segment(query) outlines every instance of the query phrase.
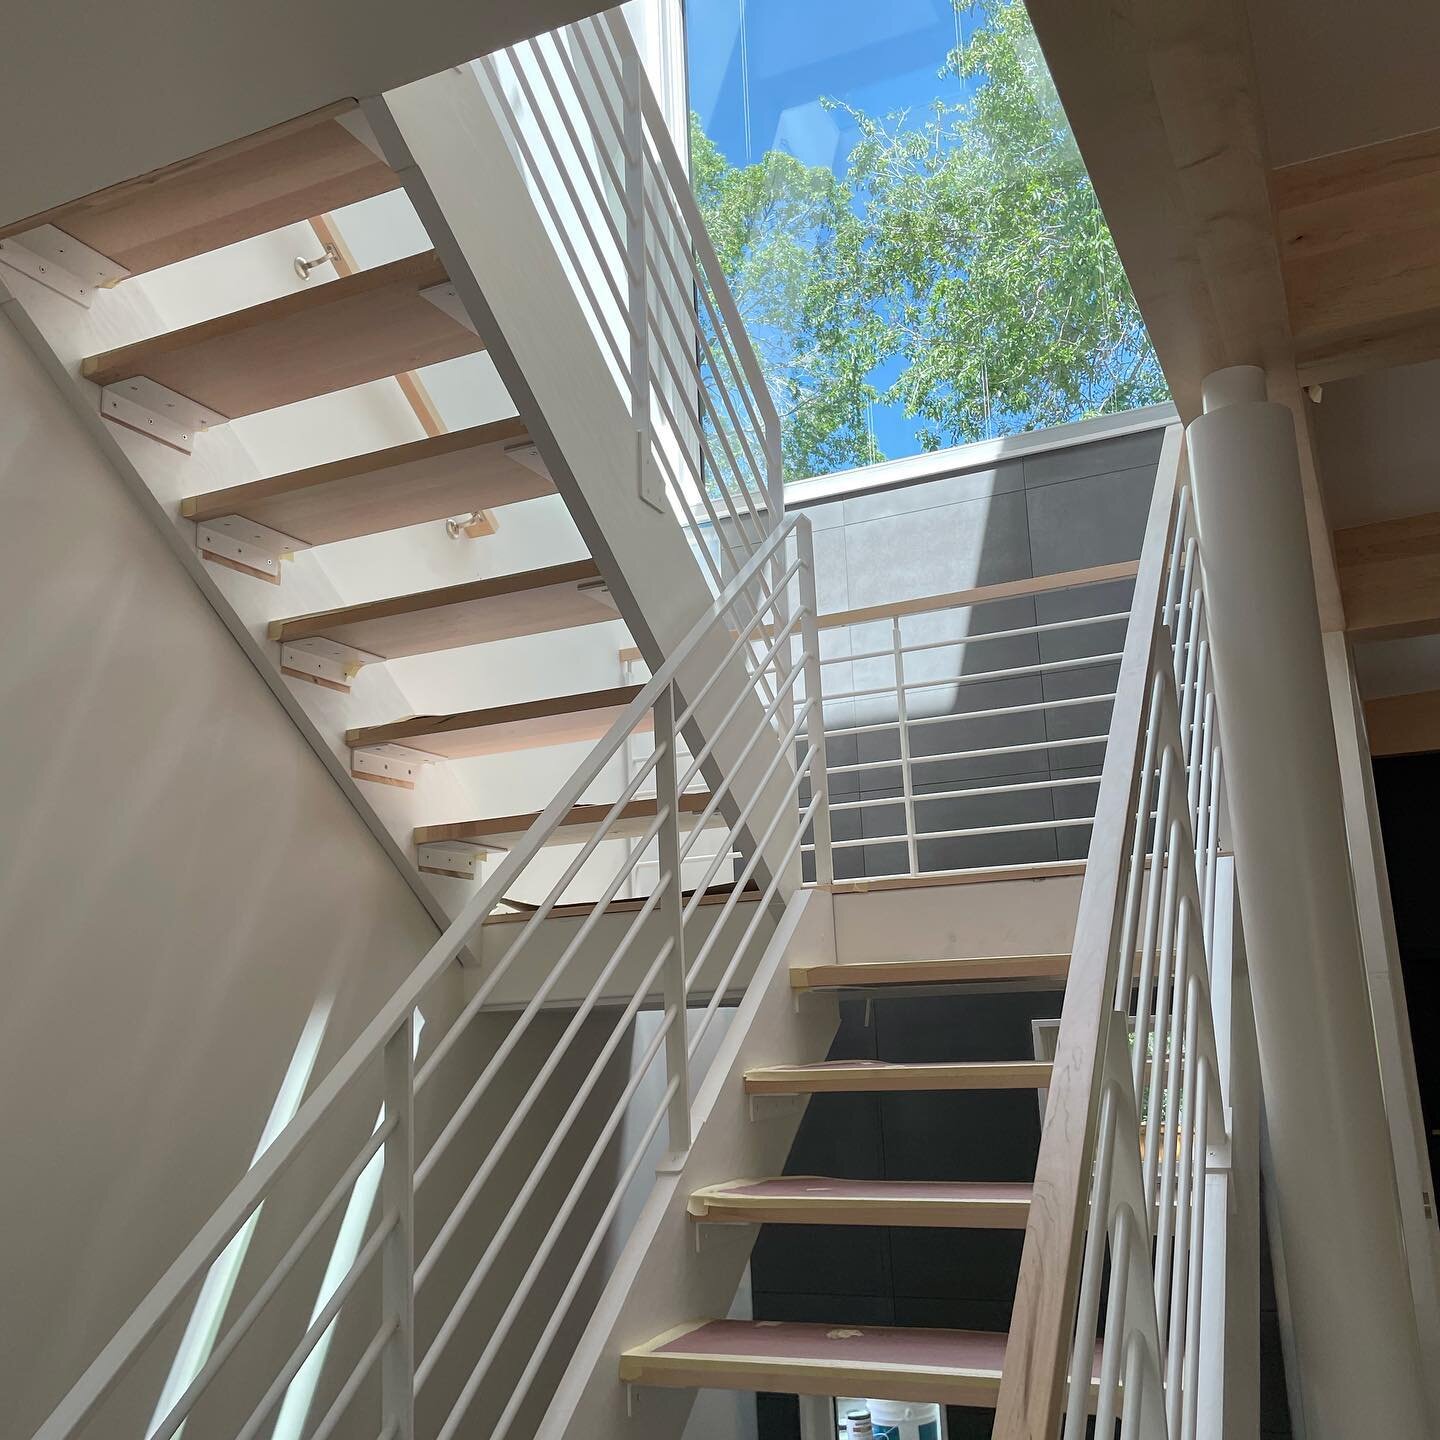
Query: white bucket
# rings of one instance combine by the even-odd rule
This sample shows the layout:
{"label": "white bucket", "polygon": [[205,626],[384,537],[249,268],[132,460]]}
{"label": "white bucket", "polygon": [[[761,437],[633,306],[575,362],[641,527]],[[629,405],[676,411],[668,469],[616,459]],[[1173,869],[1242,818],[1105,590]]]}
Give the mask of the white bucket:
{"label": "white bucket", "polygon": [[941,1406],[933,1403],[910,1403],[874,1399],[865,1401],[872,1418],[875,1440],[943,1440],[943,1423]]}

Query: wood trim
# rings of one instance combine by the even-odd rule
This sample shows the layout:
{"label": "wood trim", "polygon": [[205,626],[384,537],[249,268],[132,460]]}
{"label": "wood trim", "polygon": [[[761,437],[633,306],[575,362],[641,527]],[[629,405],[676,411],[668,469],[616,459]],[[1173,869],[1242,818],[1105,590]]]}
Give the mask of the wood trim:
{"label": "wood trim", "polygon": [[1043,1089],[1050,1085],[1051,1064],[1043,1061],[953,1062],[923,1064],[896,1064],[872,1061],[841,1061],[816,1064],[760,1067],[745,1071],[744,1084],[746,1094],[884,1093],[925,1091]]}
{"label": "wood trim", "polygon": [[895,617],[981,604],[998,600],[1018,598],[1081,586],[1134,578],[1138,567],[1137,562],[1120,562],[1035,577],[1031,577],[912,599],[820,615],[817,620],[818,629],[827,629],[860,624]]}
{"label": "wood trim", "polygon": [[1337,530],[1333,538],[1346,619],[1346,632],[1356,638],[1374,639],[1440,633],[1440,511]]}
{"label": "wood trim", "polygon": [[1115,981],[1111,971],[1112,935],[1127,856],[1125,839],[1149,706],[1150,672],[1182,459],[1182,432],[1167,431],[1158,468],[1115,697],[1091,843],[1079,905],[1052,1080],[1048,1090],[1030,1215],[1026,1232],[994,1433],[996,1440],[1029,1440],[1057,1432],[1067,1380],[1103,1075],[1102,1037],[1107,1033]]}
{"label": "wood trim", "polygon": [[959,983],[1033,979],[1051,979],[1063,982],[1068,972],[1070,958],[1067,954],[952,959],[855,962],[792,967],[791,986],[795,990],[933,983]]}
{"label": "wood trim", "polygon": [[1363,702],[1365,725],[1372,756],[1381,757],[1440,751],[1440,689],[1410,694],[1377,698]]}

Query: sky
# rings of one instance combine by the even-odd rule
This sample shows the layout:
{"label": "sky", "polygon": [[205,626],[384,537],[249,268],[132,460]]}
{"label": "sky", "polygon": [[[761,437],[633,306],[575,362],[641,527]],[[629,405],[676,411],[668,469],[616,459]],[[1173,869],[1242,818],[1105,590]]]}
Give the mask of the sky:
{"label": "sky", "polygon": [[[957,13],[950,0],[719,0],[686,0],[690,104],[708,135],[734,164],[744,165],[760,158],[770,148],[784,149],[803,162],[843,172],[855,135],[842,116],[822,110],[820,97],[839,99],[874,116],[909,109],[919,118],[938,97],[953,105],[963,98],[961,82],[952,75],[939,77],[948,53],[973,26],[968,12]],[[873,420],[876,445],[889,459],[918,452],[915,427],[898,407],[877,407]],[[898,360],[871,377],[881,389],[898,374]]]}

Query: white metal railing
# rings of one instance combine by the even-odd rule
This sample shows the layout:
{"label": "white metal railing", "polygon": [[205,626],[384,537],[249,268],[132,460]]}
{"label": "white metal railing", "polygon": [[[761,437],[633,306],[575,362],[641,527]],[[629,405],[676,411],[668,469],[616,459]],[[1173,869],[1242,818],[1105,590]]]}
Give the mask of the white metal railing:
{"label": "white metal railing", "polygon": [[[826,806],[819,704],[789,698],[800,672],[816,674],[813,563],[808,521],[798,516],[771,533],[567,781],[532,826],[150,1292],[40,1429],[35,1440],[66,1440],[93,1420],[104,1428],[105,1401],[204,1282],[211,1266],[301,1160],[322,1170],[318,1203],[280,1205],[294,1229],[268,1241],[281,1252],[148,1436],[168,1440],[220,1389],[225,1393],[195,1422],[206,1437],[263,1435],[318,1342],[341,1320],[354,1343],[331,1358],[330,1406],[306,1440],[333,1433],[413,1437],[415,1404],[448,1360],[448,1384],[424,1398],[438,1413],[436,1435],[509,1434],[607,1238],[613,1240],[620,1206],[663,1134],[672,1163],[690,1148],[692,1065],[721,1004],[743,991],[774,899],[794,885],[795,855],[809,829],[825,854]],[[524,920],[508,920],[516,936],[417,1068],[414,1043],[417,1009],[631,737],[653,720],[656,742],[607,813],[574,845],[574,857]],[[378,1204],[352,1262],[312,1314],[291,1289],[361,1178],[379,1166]],[[640,851],[619,843],[629,803],[652,772],[657,796],[640,841],[659,841],[661,874],[642,904],[612,906]],[[610,875],[553,960],[532,943],[581,867],[603,862]],[[564,1006],[564,1031],[546,1039],[538,1071],[518,1047],[557,986],[579,973],[589,990]],[[502,981],[527,977],[527,1000],[492,1047],[473,1028]],[[734,759],[697,814],[679,803],[692,777],[711,761],[722,734]],[[698,835],[711,826],[722,835],[718,855],[687,894],[679,877]],[[482,1292],[492,1302],[500,1256],[505,1256],[500,1315],[466,1325]],[[477,1147],[467,1126],[486,1104],[500,1131]],[[535,1155],[537,1102],[566,1063],[544,1115],[544,1144]],[[422,1251],[416,1235],[416,1197],[422,1199],[435,1231]],[[733,849],[743,857],[731,889],[713,879]],[[692,725],[700,706],[725,714],[702,738]],[[647,1041],[631,1025],[646,1006],[660,1015]],[[682,770],[676,737],[689,726],[695,757]],[[498,1352],[524,1357],[504,1378],[492,1377]],[[445,1196],[435,1182],[440,1164],[463,1177]],[[377,1097],[384,1105],[374,1129],[355,1128],[369,1114]],[[499,1190],[476,1239],[477,1206]],[[799,666],[779,663],[798,635]],[[724,893],[723,903],[705,903],[712,883]],[[759,648],[753,670],[737,657]],[[686,662],[703,649],[704,670]]]}
{"label": "white metal railing", "polygon": [[[831,743],[855,737],[857,759],[827,764],[828,776],[856,775],[856,798],[830,798],[836,852],[859,852],[861,875],[902,875],[954,868],[955,842],[971,841],[989,864],[1004,836],[1019,843],[1005,857],[1019,862],[1084,856],[1100,778],[1100,761],[1107,738],[1134,565],[1111,565],[819,617],[822,634],[839,638],[820,659],[827,736]],[[999,797],[1015,816],[996,823],[946,824],[944,819],[980,806],[990,810]],[[979,685],[1024,691],[1024,697],[1000,704],[967,699]],[[1047,596],[1057,618],[1012,622],[1018,604],[1034,615],[1038,596]],[[1066,831],[1076,835],[1061,854],[1058,837]]]}
{"label": "white metal railing", "polygon": [[1224,1287],[1204,1286],[1208,1177],[1224,1168],[1232,1111],[1258,1102],[1233,1087],[1228,1044],[1218,1044],[1211,986],[1230,992],[1231,947],[1215,943],[1223,778],[1206,621],[1203,572],[1186,489],[1179,489],[1181,431],[1167,433],[1129,621],[1082,895],[994,1434],[1006,1440],[1085,1436],[1092,1412],[1095,1436],[1187,1440],[1196,1435],[1202,1393],[1218,1379],[1202,1371],[1201,1293],[1224,1302]]}
{"label": "white metal railing", "polygon": [[779,418],[698,209],[687,175],[621,12],[609,11],[485,57],[481,62],[493,106],[601,346],[636,431],[640,468],[652,467],[690,535],[715,589],[720,587],[779,523],[783,510]]}

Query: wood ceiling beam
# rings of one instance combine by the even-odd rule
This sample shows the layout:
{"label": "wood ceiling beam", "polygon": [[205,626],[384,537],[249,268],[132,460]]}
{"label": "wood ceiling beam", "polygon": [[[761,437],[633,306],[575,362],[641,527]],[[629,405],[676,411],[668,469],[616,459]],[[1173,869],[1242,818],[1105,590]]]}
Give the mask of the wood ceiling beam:
{"label": "wood ceiling beam", "polygon": [[1266,369],[1270,395],[1294,413],[1321,621],[1326,630],[1343,627],[1343,615],[1308,408],[1297,370],[1269,191],[1269,173],[1246,17],[1238,0],[1196,0],[1185,6],[1149,4],[1139,0],[1028,0],[1032,20],[1179,411],[1187,422],[1200,412],[1200,384],[1206,373],[1234,364],[1259,364]]}
{"label": "wood ceiling beam", "polygon": [[1376,757],[1423,753],[1440,750],[1440,691],[1430,691],[1377,698],[1364,702],[1365,721],[1372,755]]}
{"label": "wood ceiling beam", "polygon": [[1440,129],[1436,129],[1282,167],[1271,176],[1279,249],[1301,383],[1321,383],[1380,368],[1440,357]]}
{"label": "wood ceiling beam", "polygon": [[1378,522],[1335,531],[1334,542],[1348,633],[1356,639],[1377,639],[1440,633],[1440,512]]}

